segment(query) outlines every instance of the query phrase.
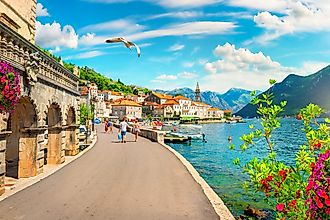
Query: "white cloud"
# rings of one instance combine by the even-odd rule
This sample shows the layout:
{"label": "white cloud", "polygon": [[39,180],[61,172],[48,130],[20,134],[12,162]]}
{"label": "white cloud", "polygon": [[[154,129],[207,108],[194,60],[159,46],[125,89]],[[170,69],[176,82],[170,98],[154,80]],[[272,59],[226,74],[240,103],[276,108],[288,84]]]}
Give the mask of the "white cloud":
{"label": "white cloud", "polygon": [[169,17],[184,19],[194,18],[201,17],[205,14],[204,13],[199,11],[179,11],[177,12],[170,12],[161,14],[153,15],[147,18],[146,19],[146,20],[150,20]]}
{"label": "white cloud", "polygon": [[184,62],[183,61],[182,66],[186,68],[190,68],[194,66],[196,64],[193,62]]}
{"label": "white cloud", "polygon": [[138,24],[133,21],[129,19],[117,19],[119,20],[115,20],[101,23],[89,25],[82,28],[80,31],[87,32],[110,32],[129,33],[133,33],[139,31],[140,31],[146,28],[145,26]]}
{"label": "white cloud", "polygon": [[36,16],[39,17],[45,17],[50,16],[46,7],[45,9],[44,7],[41,3],[37,3],[36,10]]}
{"label": "white cloud", "polygon": [[[198,36],[211,35],[224,34],[228,34],[232,33],[237,26],[231,22],[202,21],[203,22],[190,22],[178,24],[174,24],[158,29],[141,32],[134,34],[130,34],[122,36],[129,40],[134,41],[154,38],[172,36]],[[88,33],[80,38],[80,43],[84,45],[90,45],[88,46],[103,44],[105,40],[109,38],[109,36],[105,36],[97,35],[94,33]]]}
{"label": "white cloud", "polygon": [[168,51],[175,52],[179,51],[185,48],[185,45],[179,44],[175,44],[171,46],[168,50]]}
{"label": "white cloud", "polygon": [[[204,69],[210,74],[203,79],[207,82],[208,90],[213,90],[221,92],[224,92],[229,89],[235,87],[243,88],[252,90],[257,89],[266,89],[268,86],[268,79],[274,79],[281,82],[287,75],[293,73],[303,75],[310,73],[304,66],[301,68],[288,67],[282,66],[279,62],[273,61],[270,57],[263,54],[262,52],[254,53],[247,49],[243,48],[236,49],[235,45],[227,43],[225,45],[217,46],[214,53],[219,59],[213,62],[209,62],[204,65]],[[314,64],[314,69],[317,67]]]}
{"label": "white cloud", "polygon": [[63,58],[64,60],[81,59],[85,59],[97,57],[102,55],[107,54],[101,51],[93,50],[95,51],[90,51],[83,53],[78,54],[76,55],[70,56]]}
{"label": "white cloud", "polygon": [[[222,2],[222,0],[139,0],[142,1],[148,2],[152,3],[157,4],[166,8],[189,8],[200,7],[208,5],[216,4],[217,3]],[[116,3],[124,3],[133,2],[133,0],[86,0],[90,2],[101,3],[107,3],[111,4]]]}
{"label": "white cloud", "polygon": [[171,75],[163,74],[159,76],[155,79],[158,80],[176,80],[178,77],[175,75]]}
{"label": "white cloud", "polygon": [[168,8],[188,8],[201,7],[203,6],[215,4],[221,2],[221,0],[156,0],[157,3],[162,6]]}
{"label": "white cloud", "polygon": [[191,79],[199,77],[198,76],[198,74],[190,72],[181,72],[183,73],[179,73],[178,76],[180,78],[187,79]]}
{"label": "white cloud", "polygon": [[330,20],[328,16],[330,12],[330,1],[312,0],[280,0],[260,1],[260,3],[251,4],[250,1],[242,0],[236,1],[236,0],[231,3],[242,6],[246,3],[249,2],[253,8],[265,10],[260,12],[254,16],[254,21],[258,27],[265,29],[265,33],[260,36],[254,38],[246,43],[250,43],[255,42],[261,44],[265,44],[278,38],[284,35],[300,33],[329,32],[330,26]]}
{"label": "white cloud", "polygon": [[51,25],[50,23],[42,24],[38,21],[36,23],[36,43],[42,47],[47,48],[65,47],[70,48],[77,48],[78,46],[78,36],[75,31],[73,27],[69,25],[64,26],[63,29],[59,23],[55,22],[54,21]]}
{"label": "white cloud", "polygon": [[235,23],[229,22],[224,22],[204,21],[199,22],[190,22],[172,25],[162,28],[156,30],[152,30],[139,33],[128,36],[127,38],[133,40],[138,40],[170,36],[196,36],[205,35],[226,34],[231,33],[236,27]]}
{"label": "white cloud", "polygon": [[282,12],[286,9],[288,4],[288,0],[229,0],[227,4],[231,6],[243,7],[246,8],[260,10],[264,10],[278,12]]}

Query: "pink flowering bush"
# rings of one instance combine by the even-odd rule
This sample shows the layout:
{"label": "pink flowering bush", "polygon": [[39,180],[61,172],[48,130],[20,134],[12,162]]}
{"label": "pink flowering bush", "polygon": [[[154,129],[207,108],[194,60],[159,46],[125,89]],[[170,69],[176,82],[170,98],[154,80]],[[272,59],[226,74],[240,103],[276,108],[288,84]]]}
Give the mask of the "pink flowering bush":
{"label": "pink flowering bush", "polygon": [[1,91],[0,98],[0,113],[6,113],[11,112],[14,110],[15,106],[19,100],[20,96],[20,79],[18,73],[14,71],[14,69],[7,63],[3,61],[0,61],[0,87]]}
{"label": "pink flowering bush", "polygon": [[[268,155],[262,159],[256,157],[246,164],[241,166],[239,158],[235,159],[234,164],[239,165],[249,177],[249,181],[243,185],[248,190],[258,191],[264,193],[266,202],[276,211],[277,219],[283,220],[287,219],[308,220],[321,220],[330,219],[330,139],[329,128],[326,123],[330,123],[330,119],[325,119],[325,123],[319,123],[317,119],[324,111],[318,106],[311,104],[301,110],[296,119],[302,121],[304,125],[304,130],[307,141],[296,154],[294,165],[291,166],[278,160],[275,148],[281,146],[276,146],[272,140],[273,131],[281,126],[279,118],[279,114],[283,112],[287,103],[284,101],[277,105],[273,103],[273,95],[270,93],[257,97],[254,92],[252,103],[258,105],[257,111],[261,118],[262,129],[257,129],[250,125],[251,133],[243,135],[240,139],[244,142],[241,146],[242,151],[254,146],[257,141],[264,138],[268,151]],[[271,80],[270,84],[276,83]],[[235,148],[232,144],[231,149]]]}

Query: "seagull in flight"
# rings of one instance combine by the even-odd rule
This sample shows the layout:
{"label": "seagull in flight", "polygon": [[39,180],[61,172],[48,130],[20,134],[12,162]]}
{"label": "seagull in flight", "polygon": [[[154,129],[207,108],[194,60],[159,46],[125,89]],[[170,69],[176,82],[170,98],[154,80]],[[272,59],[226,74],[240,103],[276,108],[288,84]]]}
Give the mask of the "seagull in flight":
{"label": "seagull in flight", "polygon": [[106,40],[106,43],[120,43],[120,42],[124,44],[128,49],[132,50],[131,47],[135,47],[139,58],[141,54],[141,51],[138,45],[136,45],[136,44],[121,37],[115,37],[117,38],[113,38]]}

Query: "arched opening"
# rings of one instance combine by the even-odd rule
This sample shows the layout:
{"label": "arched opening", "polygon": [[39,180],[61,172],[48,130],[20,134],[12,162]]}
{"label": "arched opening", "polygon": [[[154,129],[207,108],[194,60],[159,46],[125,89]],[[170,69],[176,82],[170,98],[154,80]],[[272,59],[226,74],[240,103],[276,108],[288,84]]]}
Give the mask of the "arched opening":
{"label": "arched opening", "polygon": [[76,128],[77,130],[76,123],[76,116],[75,111],[73,107],[70,107],[67,113],[67,119],[66,138],[66,146],[65,155],[68,156],[73,156],[77,154],[78,153],[78,149],[76,135]]}
{"label": "arched opening", "polygon": [[37,126],[37,118],[35,109],[30,99],[26,97],[22,97],[16,107],[14,112],[10,114],[9,119],[7,125],[7,130],[12,132],[6,139],[6,176],[17,178],[31,177],[37,175],[37,134],[31,130]]}
{"label": "arched opening", "polygon": [[62,152],[62,137],[61,133],[62,129],[61,122],[61,110],[58,104],[52,104],[48,109],[47,121],[48,127],[48,134],[47,155],[47,163],[50,164],[59,164],[65,161]]}

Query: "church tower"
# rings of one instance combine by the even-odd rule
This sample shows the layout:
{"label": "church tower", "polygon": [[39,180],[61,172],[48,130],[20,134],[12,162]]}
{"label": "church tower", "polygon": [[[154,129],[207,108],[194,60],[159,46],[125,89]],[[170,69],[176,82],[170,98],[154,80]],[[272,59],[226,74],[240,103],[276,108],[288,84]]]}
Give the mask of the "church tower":
{"label": "church tower", "polygon": [[195,92],[195,101],[197,102],[201,102],[201,97],[200,90],[198,82],[197,83],[197,84]]}

